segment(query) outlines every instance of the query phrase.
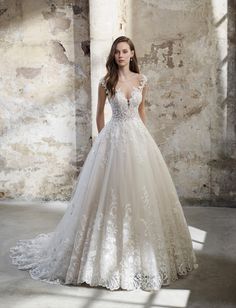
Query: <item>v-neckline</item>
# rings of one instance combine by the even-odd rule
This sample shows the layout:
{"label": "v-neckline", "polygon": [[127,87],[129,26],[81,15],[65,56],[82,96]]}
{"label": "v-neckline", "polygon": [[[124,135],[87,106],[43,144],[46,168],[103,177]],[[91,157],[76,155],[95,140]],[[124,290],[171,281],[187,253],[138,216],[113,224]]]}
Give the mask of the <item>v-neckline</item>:
{"label": "v-neckline", "polygon": [[128,99],[125,95],[125,94],[121,88],[122,87],[120,87],[116,89],[116,93],[120,92],[126,101],[130,101],[132,99],[134,91],[137,90],[141,91],[140,90],[140,86],[133,86],[133,88],[131,92],[130,91],[130,96]]}
{"label": "v-neckline", "polygon": [[134,91],[137,89],[138,90],[140,90],[141,86],[142,78],[143,77],[141,73],[141,75],[139,80],[139,85],[137,86],[132,86],[132,89],[130,93],[130,97],[128,98],[126,97],[124,91],[120,88],[122,87],[120,87],[114,90],[116,90],[116,92],[118,92],[122,93],[123,96],[126,101],[130,101],[132,99]]}

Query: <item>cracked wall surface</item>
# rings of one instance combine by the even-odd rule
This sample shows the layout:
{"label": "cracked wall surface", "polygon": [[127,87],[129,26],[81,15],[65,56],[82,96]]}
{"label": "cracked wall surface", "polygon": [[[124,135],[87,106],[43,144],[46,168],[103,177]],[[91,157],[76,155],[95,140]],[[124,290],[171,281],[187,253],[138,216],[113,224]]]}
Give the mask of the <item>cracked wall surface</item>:
{"label": "cracked wall surface", "polygon": [[90,100],[90,70],[88,4],[86,0],[78,1],[59,1],[40,0],[36,1],[24,0],[0,1],[0,46],[1,66],[0,85],[1,95],[0,99],[1,109],[0,129],[1,133],[0,142],[1,146],[0,157],[0,199],[41,200],[69,200],[72,189],[91,144],[90,137],[91,133]]}

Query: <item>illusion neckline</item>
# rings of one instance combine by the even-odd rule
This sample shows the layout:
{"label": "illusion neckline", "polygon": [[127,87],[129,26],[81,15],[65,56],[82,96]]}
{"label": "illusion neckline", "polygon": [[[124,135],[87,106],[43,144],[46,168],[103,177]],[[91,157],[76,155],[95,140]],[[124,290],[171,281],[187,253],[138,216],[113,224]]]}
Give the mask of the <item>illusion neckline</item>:
{"label": "illusion neckline", "polygon": [[130,97],[128,98],[126,97],[124,91],[120,88],[122,87],[120,87],[116,89],[116,93],[120,92],[126,101],[130,101],[133,97],[133,92],[134,94],[135,90],[137,90],[141,92],[140,88],[142,87],[140,86],[132,86],[133,89],[132,89],[130,93]]}
{"label": "illusion neckline", "polygon": [[141,92],[140,90],[142,86],[143,79],[143,77],[144,79],[143,74],[139,74],[142,75],[138,77],[140,78],[139,81],[139,85],[137,86],[132,86],[132,89],[130,93],[130,97],[128,98],[126,97],[124,92],[121,87],[118,87],[116,90],[115,88],[116,93],[120,92],[126,100],[126,101],[130,101],[132,99],[134,91],[137,89],[138,90]]}

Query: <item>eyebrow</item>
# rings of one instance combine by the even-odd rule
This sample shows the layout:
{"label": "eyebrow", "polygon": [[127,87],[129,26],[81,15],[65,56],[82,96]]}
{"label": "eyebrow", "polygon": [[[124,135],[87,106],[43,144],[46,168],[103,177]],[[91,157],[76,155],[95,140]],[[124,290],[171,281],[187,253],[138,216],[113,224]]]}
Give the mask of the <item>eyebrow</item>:
{"label": "eyebrow", "polygon": [[[125,49],[121,49],[124,50],[129,50],[127,48],[123,48]],[[115,49],[115,51],[120,51],[117,49]]]}

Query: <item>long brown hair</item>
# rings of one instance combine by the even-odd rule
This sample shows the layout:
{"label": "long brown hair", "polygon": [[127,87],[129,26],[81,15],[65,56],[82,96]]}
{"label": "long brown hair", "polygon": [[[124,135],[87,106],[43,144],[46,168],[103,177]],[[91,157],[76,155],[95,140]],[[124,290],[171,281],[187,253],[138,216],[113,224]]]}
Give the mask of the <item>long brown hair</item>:
{"label": "long brown hair", "polygon": [[134,53],[132,60],[129,64],[129,68],[132,72],[139,73],[140,73],[134,45],[130,38],[129,38],[125,36],[121,36],[117,38],[116,38],[111,47],[110,52],[107,58],[106,65],[107,72],[105,76],[104,77],[106,85],[106,88],[112,97],[115,93],[115,88],[118,81],[118,66],[115,60],[115,53],[116,47],[119,42],[127,42],[130,47],[131,52],[133,49]]}

